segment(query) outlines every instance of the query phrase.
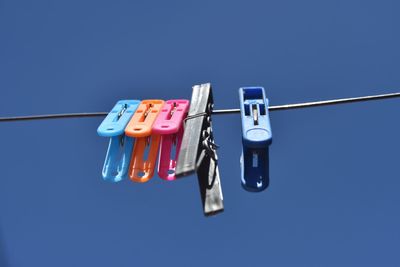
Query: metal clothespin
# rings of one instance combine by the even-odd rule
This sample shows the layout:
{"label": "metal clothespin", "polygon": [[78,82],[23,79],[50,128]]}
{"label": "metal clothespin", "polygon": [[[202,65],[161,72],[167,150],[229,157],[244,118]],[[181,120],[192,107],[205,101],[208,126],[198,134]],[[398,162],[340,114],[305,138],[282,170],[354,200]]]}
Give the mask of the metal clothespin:
{"label": "metal clothespin", "polygon": [[189,113],[187,118],[178,161],[175,173],[176,177],[186,176],[197,172],[204,213],[207,216],[215,214],[224,211],[222,191],[218,167],[218,160],[212,130],[211,114],[213,107],[213,100],[211,84],[194,85],[193,89]]}
{"label": "metal clothespin", "polygon": [[168,100],[164,105],[153,126],[152,133],[161,135],[159,159],[158,164],[158,174],[160,178],[167,180],[175,180],[175,171],[183,136],[184,130],[184,120],[188,114],[189,106],[189,101],[187,100],[177,99],[179,100]]}
{"label": "metal clothespin", "polygon": [[160,135],[152,133],[152,127],[160,111],[164,104],[164,100],[143,100],[125,129],[125,133],[127,136],[137,138],[133,149],[132,156],[129,168],[129,176],[131,180],[138,182],[146,182],[151,179],[154,173],[160,139]]}
{"label": "metal clothespin", "polygon": [[239,89],[240,105],[242,124],[242,139],[243,149],[240,161],[241,163],[241,176],[242,186],[248,191],[259,192],[267,188],[269,184],[269,147],[272,142],[272,134],[269,116],[268,107],[269,102],[265,95],[264,87],[244,87]]}
{"label": "metal clothespin", "polygon": [[97,129],[98,135],[110,138],[109,144],[102,172],[102,175],[105,180],[117,182],[127,177],[128,166],[130,162],[133,145],[134,140],[126,136],[124,132],[125,128],[139,105],[140,101],[138,100],[122,100],[117,102],[111,111]]}

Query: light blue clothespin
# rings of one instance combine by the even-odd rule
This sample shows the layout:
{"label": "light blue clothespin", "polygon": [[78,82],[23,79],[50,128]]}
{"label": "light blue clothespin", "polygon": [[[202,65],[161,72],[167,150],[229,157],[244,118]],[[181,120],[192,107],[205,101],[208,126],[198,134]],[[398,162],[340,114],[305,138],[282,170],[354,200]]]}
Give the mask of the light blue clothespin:
{"label": "light blue clothespin", "polygon": [[240,162],[241,162],[241,174],[242,186],[248,191],[259,192],[267,188],[269,183],[269,146],[272,142],[272,135],[268,109],[269,102],[265,95],[264,87],[244,87],[239,89],[240,105],[242,124],[242,141],[243,149]]}
{"label": "light blue clothespin", "polygon": [[134,142],[133,138],[125,136],[124,132],[126,127],[134,113],[140,104],[140,100],[119,100],[117,103],[101,124],[97,131],[98,135],[105,137],[110,137],[110,140],[102,172],[103,178],[108,181],[117,182],[127,177],[128,168],[129,166]]}

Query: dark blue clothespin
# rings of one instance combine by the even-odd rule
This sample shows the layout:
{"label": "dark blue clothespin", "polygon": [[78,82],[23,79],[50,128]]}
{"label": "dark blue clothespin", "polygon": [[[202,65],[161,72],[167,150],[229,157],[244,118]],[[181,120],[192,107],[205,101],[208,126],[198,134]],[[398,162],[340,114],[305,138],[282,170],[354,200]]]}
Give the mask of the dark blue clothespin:
{"label": "dark blue clothespin", "polygon": [[265,95],[264,87],[244,87],[239,89],[240,105],[242,124],[242,139],[243,149],[241,159],[241,174],[242,186],[248,191],[259,192],[267,188],[269,183],[269,146],[272,142],[272,135],[268,109],[269,102]]}
{"label": "dark blue clothespin", "polygon": [[124,132],[127,125],[141,102],[137,100],[119,100],[117,103],[98,128],[98,135],[105,137],[110,137],[110,140],[102,173],[104,180],[108,180],[113,182],[117,182],[127,177],[128,168],[130,163],[134,139],[126,136]]}

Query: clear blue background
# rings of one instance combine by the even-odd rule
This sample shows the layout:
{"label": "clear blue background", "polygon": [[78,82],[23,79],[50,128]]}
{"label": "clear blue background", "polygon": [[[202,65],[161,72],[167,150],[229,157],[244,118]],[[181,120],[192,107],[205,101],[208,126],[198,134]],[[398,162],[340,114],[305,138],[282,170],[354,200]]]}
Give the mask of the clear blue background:
{"label": "clear blue background", "polygon": [[[203,218],[196,176],[191,176],[176,182],[165,182],[156,178],[145,184],[135,184],[128,181],[112,184],[101,181],[101,171],[108,140],[95,135],[102,118],[95,118],[7,123],[0,123],[0,267],[51,266],[206,266],[396,266],[400,266],[400,166],[400,127],[399,122],[400,100],[392,100],[271,113],[274,141],[270,151],[271,185],[265,192],[257,194],[245,192],[240,185],[239,159],[241,147],[240,119],[238,115],[214,116],[215,138],[219,145],[220,169],[226,208],[224,213],[212,218]],[[329,1],[312,0],[234,1],[50,1],[22,1],[0,0],[0,116],[71,112],[109,111],[118,99],[175,98],[190,98],[192,84],[212,82],[216,108],[238,108],[238,87],[256,85],[265,86],[271,105],[400,91],[400,1],[349,0]]]}

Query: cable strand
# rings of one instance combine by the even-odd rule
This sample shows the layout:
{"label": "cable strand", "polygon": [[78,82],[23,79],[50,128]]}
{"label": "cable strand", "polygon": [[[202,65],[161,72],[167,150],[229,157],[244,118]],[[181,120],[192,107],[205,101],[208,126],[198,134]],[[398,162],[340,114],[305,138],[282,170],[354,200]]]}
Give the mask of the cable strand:
{"label": "cable strand", "polygon": [[[337,99],[317,101],[299,103],[280,105],[270,106],[268,110],[272,111],[295,109],[324,106],[342,104],[386,99],[392,98],[396,98],[400,97],[400,92],[395,92],[397,93],[392,93],[348,98]],[[70,118],[97,117],[102,117],[106,116],[109,112],[93,112],[89,113],[87,112],[85,113],[74,113],[52,114],[22,116],[0,117],[0,122],[22,121],[33,120],[55,119]],[[240,113],[240,109],[222,109],[218,110],[213,110],[212,113],[214,115],[231,114],[236,113]]]}

